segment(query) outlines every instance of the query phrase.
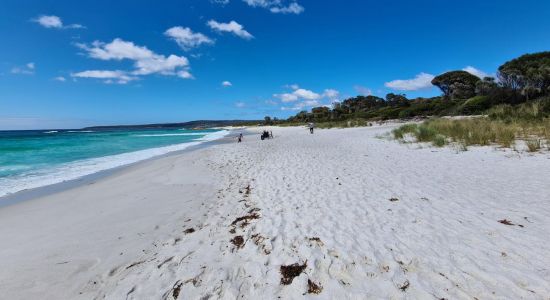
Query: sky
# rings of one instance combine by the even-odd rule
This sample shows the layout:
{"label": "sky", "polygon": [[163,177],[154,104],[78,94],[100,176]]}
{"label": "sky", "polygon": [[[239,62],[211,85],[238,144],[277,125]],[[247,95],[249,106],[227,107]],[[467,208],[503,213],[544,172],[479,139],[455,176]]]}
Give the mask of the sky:
{"label": "sky", "polygon": [[326,105],[359,95],[374,95],[383,97],[388,93],[402,93],[410,97],[428,97],[438,95],[439,91],[429,83],[433,77],[450,70],[465,70],[479,76],[494,75],[501,64],[522,54],[550,50],[550,1],[472,0],[452,1],[430,0],[357,1],[285,0],[123,0],[117,1],[89,0],[1,0],[0,9],[0,130],[27,129],[76,128],[95,125],[136,124],[178,122],[205,119],[261,119],[265,116],[284,118],[315,106]]}

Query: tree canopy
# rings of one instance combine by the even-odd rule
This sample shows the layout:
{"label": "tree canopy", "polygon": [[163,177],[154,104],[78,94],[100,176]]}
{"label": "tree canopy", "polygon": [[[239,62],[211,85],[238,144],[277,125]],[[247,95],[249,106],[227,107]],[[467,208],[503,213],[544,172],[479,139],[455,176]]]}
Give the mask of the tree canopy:
{"label": "tree canopy", "polygon": [[528,100],[531,96],[546,95],[550,93],[550,51],[531,54],[527,54],[507,62],[500,66],[498,70],[498,76],[501,84],[505,87],[520,91]]}
{"label": "tree canopy", "polygon": [[476,84],[480,79],[480,78],[465,71],[450,71],[437,76],[433,79],[431,83],[436,86],[440,88],[446,98],[457,99],[465,99],[475,96],[475,90]]}

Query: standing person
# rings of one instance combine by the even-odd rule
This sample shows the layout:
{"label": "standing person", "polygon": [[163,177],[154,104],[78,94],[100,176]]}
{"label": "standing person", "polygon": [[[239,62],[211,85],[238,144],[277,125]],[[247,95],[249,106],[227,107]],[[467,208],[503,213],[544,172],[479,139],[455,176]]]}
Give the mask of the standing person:
{"label": "standing person", "polygon": [[273,138],[273,134],[271,130],[269,134],[271,140]]}
{"label": "standing person", "polygon": [[314,123],[309,123],[309,129],[311,134],[315,133],[314,132]]}
{"label": "standing person", "polygon": [[241,143],[243,138],[243,134],[241,132],[238,137],[238,143]]}

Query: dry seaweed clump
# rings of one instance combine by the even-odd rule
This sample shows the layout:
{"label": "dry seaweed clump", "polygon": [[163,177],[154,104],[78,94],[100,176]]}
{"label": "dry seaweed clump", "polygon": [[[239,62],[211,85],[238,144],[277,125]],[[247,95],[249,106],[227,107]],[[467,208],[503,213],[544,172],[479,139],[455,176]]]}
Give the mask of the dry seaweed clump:
{"label": "dry seaweed clump", "polygon": [[295,277],[299,276],[306,268],[307,266],[307,261],[301,265],[297,263],[295,263],[291,265],[287,265],[287,266],[283,265],[280,267],[281,279],[281,284],[286,285],[290,285]]}
{"label": "dry seaweed clump", "polygon": [[236,218],[231,224],[231,226],[235,227],[233,229],[240,223],[240,227],[243,228],[249,225],[249,221],[256,219],[259,219],[260,217],[257,213],[253,213],[248,215]]}
{"label": "dry seaweed clump", "polygon": [[237,249],[239,249],[243,247],[244,245],[244,240],[243,236],[235,236],[234,238],[230,240],[231,243],[236,246]]}
{"label": "dry seaweed clump", "polygon": [[308,293],[313,294],[319,294],[322,292],[323,288],[320,284],[317,284],[309,279],[308,280]]}

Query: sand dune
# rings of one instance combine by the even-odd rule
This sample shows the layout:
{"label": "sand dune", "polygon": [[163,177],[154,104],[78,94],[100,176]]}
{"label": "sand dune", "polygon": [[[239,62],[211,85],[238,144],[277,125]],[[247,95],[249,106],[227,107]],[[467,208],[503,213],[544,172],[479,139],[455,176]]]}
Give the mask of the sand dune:
{"label": "sand dune", "polygon": [[548,299],[550,292],[550,248],[546,240],[550,229],[550,161],[545,154],[531,155],[482,147],[459,152],[451,148],[438,149],[411,144],[400,144],[382,137],[391,129],[391,125],[365,128],[318,130],[312,135],[304,128],[272,128],[275,139],[260,141],[259,135],[246,136],[243,143],[222,144],[137,165],[95,183],[39,199],[0,209],[0,235],[5,246],[0,251],[0,287],[10,299],[37,297],[52,299],[66,298],[101,299],[332,299]]}

